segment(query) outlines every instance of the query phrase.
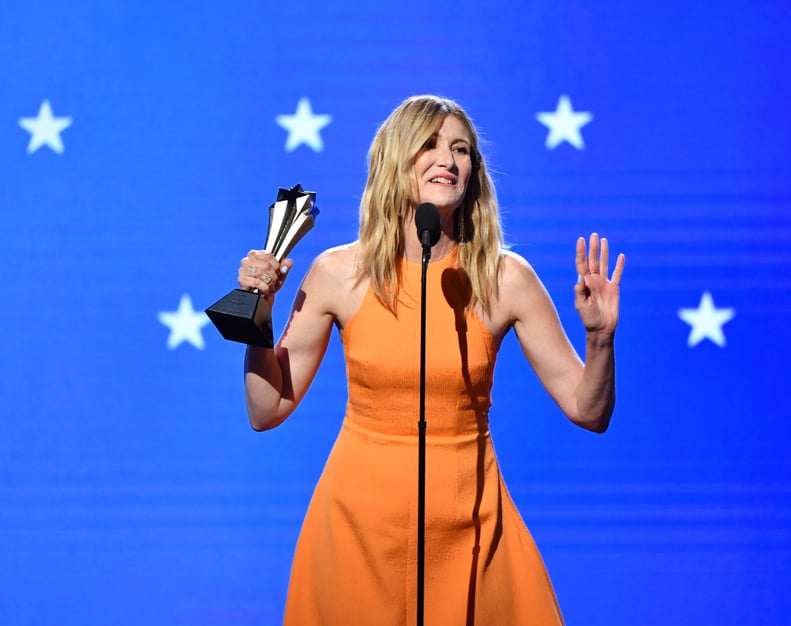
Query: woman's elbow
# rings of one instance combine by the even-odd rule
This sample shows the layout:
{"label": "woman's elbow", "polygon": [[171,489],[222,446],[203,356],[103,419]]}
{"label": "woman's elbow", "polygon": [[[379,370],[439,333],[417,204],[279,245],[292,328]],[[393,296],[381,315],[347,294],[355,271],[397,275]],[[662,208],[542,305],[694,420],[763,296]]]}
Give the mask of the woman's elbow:
{"label": "woman's elbow", "polygon": [[263,432],[271,429],[275,427],[272,424],[266,421],[255,418],[251,416],[249,420],[250,425],[253,431],[258,432]]}
{"label": "woman's elbow", "polygon": [[603,434],[608,430],[615,405],[611,405],[602,413],[586,414],[578,414],[570,418],[574,423],[584,429],[597,434]]}
{"label": "woman's elbow", "polygon": [[572,422],[578,426],[588,431],[598,434],[603,434],[608,430],[610,421],[609,418],[603,419],[594,419],[572,418]]}
{"label": "woman's elbow", "polygon": [[280,425],[283,422],[285,418],[279,419],[270,419],[258,417],[251,415],[249,417],[249,422],[252,429],[257,432],[262,432],[273,429]]}
{"label": "woman's elbow", "polygon": [[608,430],[615,406],[615,398],[614,394],[610,394],[608,398],[602,398],[601,401],[587,402],[581,402],[578,400],[576,405],[568,416],[575,424],[591,432],[602,434]]}
{"label": "woman's elbow", "polygon": [[273,429],[280,425],[286,418],[289,415],[280,411],[265,410],[255,406],[248,402],[247,406],[247,410],[249,422],[252,429],[257,432],[261,432]]}
{"label": "woman's elbow", "polygon": [[606,419],[600,420],[594,424],[589,428],[590,431],[597,434],[602,434],[606,432],[609,427],[610,421],[609,417]]}

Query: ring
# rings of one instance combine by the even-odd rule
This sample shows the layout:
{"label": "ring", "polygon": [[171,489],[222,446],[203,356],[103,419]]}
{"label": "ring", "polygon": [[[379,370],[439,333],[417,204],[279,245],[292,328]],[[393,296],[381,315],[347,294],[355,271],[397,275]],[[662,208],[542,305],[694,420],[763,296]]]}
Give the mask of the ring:
{"label": "ring", "polygon": [[271,279],[269,275],[265,273],[264,275],[263,273],[262,279],[267,285],[270,284],[272,279]]}
{"label": "ring", "polygon": [[252,276],[256,275],[257,271],[257,268],[253,266],[253,267],[248,268],[248,275]]}

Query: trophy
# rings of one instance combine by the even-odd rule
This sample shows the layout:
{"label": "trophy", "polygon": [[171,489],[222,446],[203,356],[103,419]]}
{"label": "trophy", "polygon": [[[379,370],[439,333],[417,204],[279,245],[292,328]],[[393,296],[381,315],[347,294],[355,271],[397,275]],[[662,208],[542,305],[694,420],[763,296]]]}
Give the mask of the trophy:
{"label": "trophy", "polygon": [[[256,346],[271,348],[274,344],[270,305],[256,290],[250,291],[235,289],[204,311],[225,339]],[[290,189],[279,188],[276,201],[269,208],[269,222],[265,250],[273,254],[279,263],[285,258],[299,240],[313,227],[316,216],[319,212],[315,204],[315,193],[303,191],[302,186],[298,184]]]}

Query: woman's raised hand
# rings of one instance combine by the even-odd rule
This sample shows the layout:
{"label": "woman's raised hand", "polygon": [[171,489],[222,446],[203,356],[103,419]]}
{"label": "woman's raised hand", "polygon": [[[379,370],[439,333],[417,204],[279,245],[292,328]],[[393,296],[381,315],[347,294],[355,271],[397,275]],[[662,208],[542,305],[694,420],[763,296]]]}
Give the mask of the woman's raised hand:
{"label": "woman's raised hand", "polygon": [[578,238],[576,246],[576,267],[579,278],[575,288],[575,306],[587,331],[591,333],[610,335],[614,333],[618,321],[619,309],[619,284],[625,263],[625,256],[619,253],[611,278],[609,276],[609,254],[607,238],[601,238],[594,232],[590,237],[589,251],[586,255],[586,243],[583,237]]}

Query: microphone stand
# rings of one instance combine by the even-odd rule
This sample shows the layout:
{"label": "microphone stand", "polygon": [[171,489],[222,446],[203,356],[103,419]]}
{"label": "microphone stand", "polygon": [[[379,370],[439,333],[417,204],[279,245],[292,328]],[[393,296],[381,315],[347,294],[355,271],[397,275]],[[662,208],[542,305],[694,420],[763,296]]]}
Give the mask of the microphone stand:
{"label": "microphone stand", "polygon": [[426,311],[426,280],[428,263],[431,256],[431,245],[428,231],[424,231],[421,235],[422,248],[421,301],[420,354],[420,377],[418,459],[418,481],[417,546],[418,550],[417,567],[417,626],[423,626],[424,620],[424,572],[425,530],[426,452],[425,387]]}

